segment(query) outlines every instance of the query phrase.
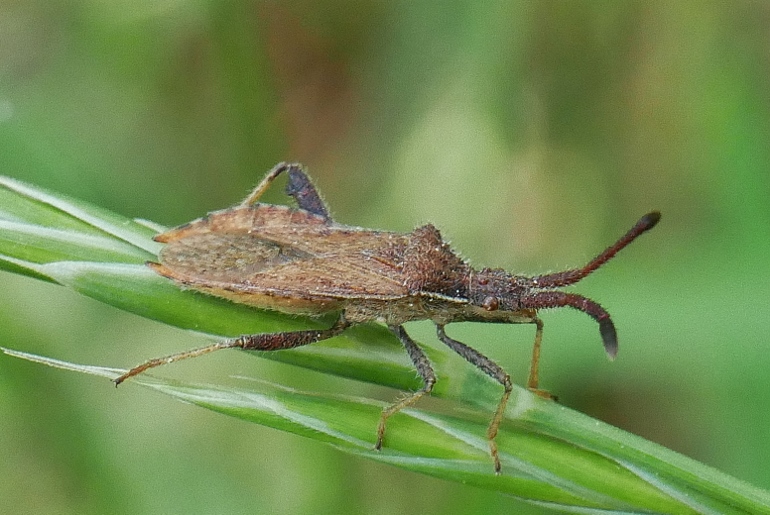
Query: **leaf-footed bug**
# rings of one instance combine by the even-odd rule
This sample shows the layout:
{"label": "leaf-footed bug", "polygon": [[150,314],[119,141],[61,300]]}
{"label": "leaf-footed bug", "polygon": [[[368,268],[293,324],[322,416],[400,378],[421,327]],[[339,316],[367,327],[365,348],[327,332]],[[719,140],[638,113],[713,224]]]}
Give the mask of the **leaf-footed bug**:
{"label": "leaf-footed bug", "polygon": [[[597,320],[606,353],[614,359],[618,348],[615,326],[604,308],[584,296],[559,290],[583,279],[643,233],[654,227],[661,217],[659,211],[646,214],[627,233],[583,267],[532,277],[515,275],[500,269],[475,269],[457,256],[433,225],[424,225],[407,234],[370,230],[338,224],[332,220],[326,206],[300,164],[278,163],[240,205],[214,213],[156,236],[155,241],[166,243],[159,256],[160,263],[147,263],[157,273],[189,288],[244,304],[291,313],[314,315],[332,312],[340,314],[329,329],[246,335],[140,364],[115,380],[116,385],[150,368],[226,348],[267,351],[293,348],[337,336],[352,325],[376,320],[385,324],[404,346],[424,383],[422,388],[383,410],[377,429],[376,449],[382,448],[387,419],[431,391],[437,379],[426,355],[404,330],[403,323],[418,320],[433,320],[439,340],[504,386],[504,392],[486,432],[496,473],[502,470],[495,440],[512,387],[511,378],[501,367],[475,349],[446,335],[445,325],[461,321],[535,324],[536,330],[527,388],[548,398],[549,394],[538,389],[538,368],[543,325],[536,312],[540,309],[570,306]],[[259,198],[282,172],[288,175],[286,193],[296,199],[298,208],[258,203]]]}

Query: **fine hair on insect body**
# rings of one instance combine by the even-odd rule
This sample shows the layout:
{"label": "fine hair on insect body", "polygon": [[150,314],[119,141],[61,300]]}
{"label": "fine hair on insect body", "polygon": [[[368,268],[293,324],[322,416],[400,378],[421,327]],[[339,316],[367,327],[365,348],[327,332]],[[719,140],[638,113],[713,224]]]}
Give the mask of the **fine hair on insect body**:
{"label": "fine hair on insect body", "polygon": [[[503,386],[504,391],[488,427],[487,436],[496,474],[502,470],[495,440],[513,384],[505,370],[477,350],[446,335],[445,326],[453,322],[484,322],[535,325],[535,336],[527,387],[545,398],[551,395],[538,388],[538,370],[543,324],[537,313],[539,309],[569,307],[585,313],[597,322],[605,350],[614,359],[618,349],[616,330],[608,312],[592,299],[560,289],[576,283],[609,261],[616,253],[657,224],[661,214],[654,211],[643,216],[628,232],[583,267],[529,277],[489,268],[476,269],[456,255],[433,225],[424,225],[407,234],[365,229],[336,223],[301,165],[278,163],[243,202],[231,208],[218,211],[156,236],[154,240],[165,244],[156,262],[147,263],[154,271],[186,288],[260,308],[313,316],[335,312],[337,319],[328,329],[245,335],[140,364],[114,380],[118,384],[151,368],[227,348],[266,351],[294,348],[337,336],[353,325],[375,321],[384,323],[404,347],[423,382],[423,387],[383,409],[377,428],[375,449],[382,449],[387,419],[432,391],[437,377],[425,353],[404,330],[405,322],[430,319],[435,325],[438,339]],[[295,199],[297,208],[259,203],[260,197],[280,174],[288,175],[286,193]]]}

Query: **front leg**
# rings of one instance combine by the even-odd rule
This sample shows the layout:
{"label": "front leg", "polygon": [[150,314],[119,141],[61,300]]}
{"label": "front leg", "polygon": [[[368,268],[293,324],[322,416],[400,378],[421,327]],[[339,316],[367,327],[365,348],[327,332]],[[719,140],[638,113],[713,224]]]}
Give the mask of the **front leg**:
{"label": "front leg", "polygon": [[556,401],[557,397],[545,390],[539,389],[539,364],[541,348],[543,328],[543,321],[536,317],[535,316],[532,321],[536,326],[536,330],[529,375],[527,383],[527,388],[538,396],[548,399]]}

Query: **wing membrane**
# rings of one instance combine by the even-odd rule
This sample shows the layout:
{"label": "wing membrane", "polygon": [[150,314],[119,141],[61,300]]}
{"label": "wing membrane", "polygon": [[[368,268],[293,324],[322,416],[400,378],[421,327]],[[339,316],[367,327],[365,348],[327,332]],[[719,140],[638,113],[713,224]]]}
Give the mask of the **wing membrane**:
{"label": "wing membrane", "polygon": [[160,255],[161,262],[174,279],[189,285],[202,285],[242,293],[266,294],[307,299],[364,297],[383,299],[404,297],[408,292],[399,279],[397,263],[390,259],[388,249],[401,243],[403,235],[365,230],[319,222],[320,218],[308,213],[279,206],[259,205],[223,211],[161,235],[157,239],[167,243]]}

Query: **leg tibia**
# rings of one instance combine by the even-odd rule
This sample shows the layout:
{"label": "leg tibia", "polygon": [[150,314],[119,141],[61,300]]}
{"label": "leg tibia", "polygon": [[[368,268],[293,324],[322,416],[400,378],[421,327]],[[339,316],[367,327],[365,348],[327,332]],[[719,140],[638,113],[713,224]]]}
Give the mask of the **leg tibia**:
{"label": "leg tibia", "polygon": [[437,324],[437,334],[439,339],[457,353],[491,377],[501,383],[504,387],[504,392],[498,404],[498,406],[488,427],[487,436],[489,441],[490,453],[493,459],[496,474],[500,474],[501,466],[497,446],[495,440],[499,427],[504,415],[506,406],[512,389],[512,383],[509,376],[501,367],[479,352],[471,347],[453,339],[447,336],[444,330],[444,326]]}
{"label": "leg tibia", "polygon": [[397,336],[404,346],[424,383],[423,387],[390,406],[383,409],[377,431],[377,440],[375,445],[375,449],[381,449],[384,437],[386,422],[388,418],[404,408],[412,405],[416,402],[423,396],[430,393],[436,381],[435,374],[426,355],[409,336],[405,331],[402,326],[390,326],[389,329]]}
{"label": "leg tibia", "polygon": [[314,186],[300,164],[294,164],[280,163],[269,171],[263,179],[247,198],[240,205],[247,206],[256,203],[277,177],[282,173],[287,172],[289,177],[286,186],[286,194],[295,198],[298,206],[300,208],[329,220],[328,209]]}

